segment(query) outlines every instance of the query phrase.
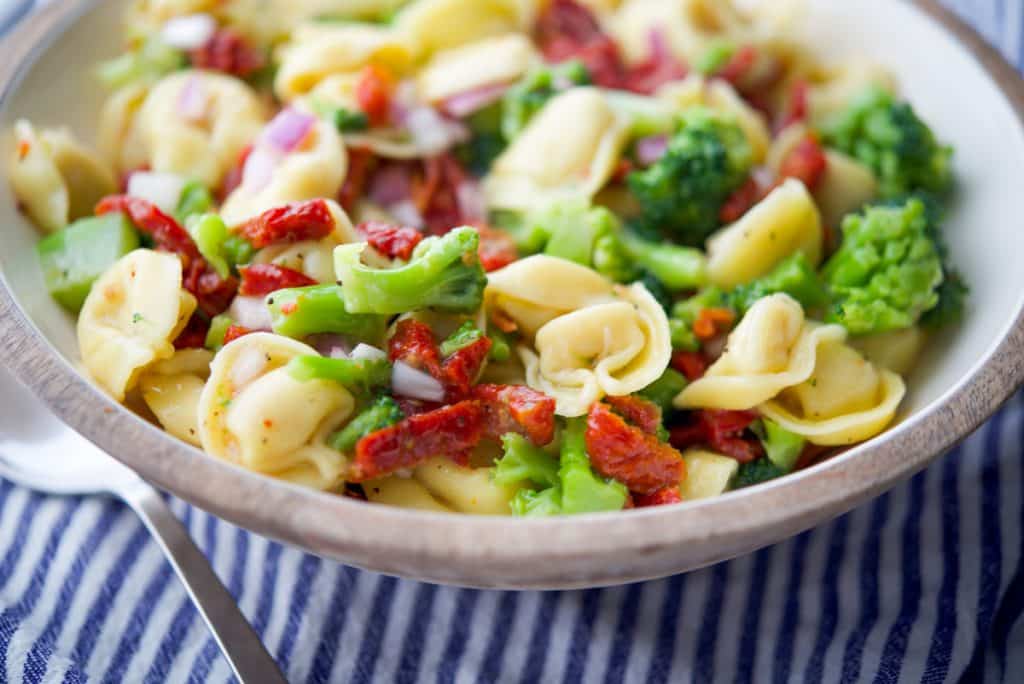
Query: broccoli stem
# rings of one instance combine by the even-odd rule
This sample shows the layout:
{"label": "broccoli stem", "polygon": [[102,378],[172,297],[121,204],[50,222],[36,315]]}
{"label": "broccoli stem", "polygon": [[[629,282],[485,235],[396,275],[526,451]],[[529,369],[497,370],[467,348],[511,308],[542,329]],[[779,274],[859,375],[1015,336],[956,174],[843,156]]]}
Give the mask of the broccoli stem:
{"label": "broccoli stem", "polygon": [[585,446],[586,417],[568,419],[564,432],[560,458],[559,476],[562,492],[562,513],[570,514],[621,510],[627,501],[629,494],[625,485],[616,481],[607,481],[594,474]]}
{"label": "broccoli stem", "polygon": [[316,380],[325,380],[337,382],[356,394],[366,394],[376,388],[389,387],[391,377],[391,363],[386,360],[348,359],[339,359],[308,355],[294,358],[287,364],[288,371],[293,378],[301,382]]}
{"label": "broccoli stem", "polygon": [[359,441],[367,435],[395,424],[399,422],[405,418],[404,413],[392,397],[388,396],[382,396],[348,423],[345,427],[331,435],[326,442],[330,447],[344,453],[351,453]]}
{"label": "broccoli stem", "polygon": [[383,316],[351,313],[347,310],[340,286],[331,284],[279,290],[268,296],[267,304],[271,310],[273,331],[278,334],[298,339],[317,333],[333,333],[349,335],[361,341],[376,344],[383,338],[387,319]]}
{"label": "broccoli stem", "polygon": [[668,290],[677,292],[699,288],[707,282],[707,258],[700,249],[678,246],[666,243],[653,243],[623,232],[620,238],[626,252],[635,262],[663,284]]}

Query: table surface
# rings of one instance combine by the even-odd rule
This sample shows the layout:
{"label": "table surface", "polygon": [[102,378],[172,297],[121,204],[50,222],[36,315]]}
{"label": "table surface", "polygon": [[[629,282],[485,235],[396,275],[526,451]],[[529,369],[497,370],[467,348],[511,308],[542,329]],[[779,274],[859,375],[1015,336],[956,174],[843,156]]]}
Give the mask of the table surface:
{"label": "table surface", "polygon": [[[973,438],[926,471],[859,510],[781,544],[712,568],[655,582],[577,592],[497,592],[440,587],[368,573],[314,557],[241,530],[174,498],[170,502],[293,682],[355,681],[521,682],[832,681],[1022,681],[1024,673],[1024,539],[1024,490],[1021,445],[1024,434],[1024,396],[1018,396]],[[220,682],[231,679],[228,667],[157,547],[129,509],[106,499],[48,498],[0,481],[0,680],[35,682],[133,681]],[[1019,66],[1024,66],[1024,2],[1020,0],[951,0],[947,3],[967,18]],[[28,12],[32,0],[0,0],[0,23]],[[0,407],[11,394],[11,379],[0,371]]]}

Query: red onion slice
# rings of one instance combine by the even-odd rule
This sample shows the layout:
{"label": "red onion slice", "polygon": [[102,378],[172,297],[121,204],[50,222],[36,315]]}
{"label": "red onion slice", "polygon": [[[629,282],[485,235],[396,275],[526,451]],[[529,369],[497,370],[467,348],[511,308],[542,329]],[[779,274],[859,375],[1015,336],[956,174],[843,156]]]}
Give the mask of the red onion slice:
{"label": "red onion slice", "polygon": [[412,171],[410,165],[401,163],[392,163],[385,165],[374,174],[368,193],[369,198],[375,203],[384,207],[409,200],[412,190]]}
{"label": "red onion slice", "polygon": [[418,229],[422,229],[425,225],[425,220],[413,201],[407,199],[397,203],[386,206],[385,208],[394,218],[401,225]]}
{"label": "red onion slice", "polygon": [[636,153],[638,161],[645,166],[653,164],[662,158],[667,150],[669,141],[668,136],[663,134],[640,138],[636,143]]}
{"label": "red onion slice", "polygon": [[370,361],[387,360],[387,353],[376,347],[364,343],[360,343],[351,351],[350,358],[357,360],[366,360]]}
{"label": "red onion slice", "polygon": [[186,82],[180,93],[176,104],[178,114],[185,119],[192,122],[201,122],[206,119],[209,111],[210,99],[209,95],[202,80],[196,76],[192,76]]}
{"label": "red onion slice", "polygon": [[246,159],[243,169],[243,185],[253,191],[259,191],[268,185],[283,156],[274,149],[262,145],[254,148]]}
{"label": "red onion slice", "polygon": [[261,135],[260,142],[273,147],[280,152],[287,154],[298,148],[317,122],[315,116],[290,107],[282,110],[267,124]]}
{"label": "red onion slice", "polygon": [[459,122],[447,119],[434,109],[430,107],[418,107],[409,112],[405,122],[415,146],[419,152],[425,156],[432,156],[443,152],[455,145],[466,141],[472,136],[468,128]]}
{"label": "red onion slice", "polygon": [[440,402],[445,399],[445,390],[441,383],[429,374],[418,370],[401,361],[396,361],[393,367],[392,376],[392,389],[396,395],[425,401]]}
{"label": "red onion slice", "polygon": [[455,190],[459,208],[463,220],[472,222],[485,220],[487,215],[487,207],[486,198],[479,184],[472,180],[467,179],[456,186]]}
{"label": "red onion slice", "polygon": [[273,322],[269,307],[267,306],[263,297],[255,296],[236,296],[227,313],[235,324],[254,331],[271,331]]}
{"label": "red onion slice", "polygon": [[482,86],[469,91],[452,96],[443,101],[439,107],[447,114],[458,119],[464,118],[500,100],[510,86],[503,83]]}

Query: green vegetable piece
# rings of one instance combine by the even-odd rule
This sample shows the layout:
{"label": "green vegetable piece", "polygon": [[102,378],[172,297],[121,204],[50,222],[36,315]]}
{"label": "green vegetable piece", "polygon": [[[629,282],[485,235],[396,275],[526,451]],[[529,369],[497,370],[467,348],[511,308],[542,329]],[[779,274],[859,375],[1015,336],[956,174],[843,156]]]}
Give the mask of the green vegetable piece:
{"label": "green vegetable piece", "polygon": [[560,484],[559,473],[559,464],[557,460],[544,451],[536,447],[525,438],[517,433],[509,433],[502,436],[503,456],[497,461],[494,473],[494,482],[501,486],[512,486],[527,482],[542,488],[556,487]]}
{"label": "green vegetable piece", "polygon": [[788,474],[781,469],[765,456],[754,461],[741,465],[735,478],[732,485],[733,490],[756,485]]}
{"label": "green vegetable piece", "polygon": [[612,234],[607,234],[599,236],[594,244],[592,259],[594,270],[615,282],[628,283],[635,281],[640,273],[640,269],[634,260],[625,249],[619,236]]}
{"label": "green vegetable piece", "polygon": [[920,322],[924,326],[935,329],[940,328],[958,323],[962,318],[970,290],[960,273],[945,266],[945,272],[944,279],[938,290],[938,304],[923,315]]}
{"label": "green vegetable piece", "polygon": [[562,514],[562,508],[561,504],[562,494],[561,489],[557,487],[536,491],[522,488],[515,494],[510,502],[510,507],[514,515],[525,517],[548,517]]}
{"label": "green vegetable piece", "polygon": [[226,334],[228,329],[233,323],[231,317],[225,314],[216,316],[211,320],[210,327],[206,336],[204,346],[211,351],[217,352],[223,347]]}
{"label": "green vegetable piece", "polygon": [[449,356],[481,339],[484,335],[479,329],[473,321],[465,321],[460,327],[441,343],[440,348],[441,355],[445,357]]}
{"label": "green vegetable piece", "polygon": [[939,144],[932,130],[917,116],[910,104],[895,101],[893,95],[881,88],[873,87],[866,91],[846,110],[825,123],[821,129],[825,143],[850,155],[873,170],[879,181],[882,198],[893,198],[921,190],[945,196],[951,189],[953,184],[952,161],[953,148]]}
{"label": "green vegetable piece", "polygon": [[609,106],[618,114],[630,122],[630,138],[635,139],[672,132],[676,125],[678,120],[678,109],[657,98],[635,94],[622,90],[608,90],[603,93]]}
{"label": "green vegetable piece", "polygon": [[242,237],[238,235],[231,234],[222,242],[221,249],[225,259],[235,267],[250,263],[256,251],[252,244]]}
{"label": "green vegetable piece", "polygon": [[185,53],[167,45],[154,36],[144,41],[139,49],[101,63],[97,72],[100,79],[109,89],[114,90],[136,83],[151,84],[170,73],[186,67],[188,63]]}
{"label": "green vegetable piece", "polygon": [[764,448],[768,459],[784,473],[792,472],[806,444],[806,440],[802,437],[785,429],[771,419],[763,418],[760,428],[756,431]]}
{"label": "green vegetable piece", "polygon": [[132,224],[122,213],[112,213],[100,217],[80,219],[67,227],[42,239],[36,246],[37,253],[47,289],[53,298],[69,311],[78,312],[82,307],[93,283],[112,265],[123,256],[140,246],[139,236]]}
{"label": "green vegetable piece", "polygon": [[696,336],[692,329],[693,324],[677,318],[669,318],[670,337],[673,350],[680,351],[694,352],[699,351],[701,344],[700,340]]}
{"label": "green vegetable piece", "polygon": [[730,195],[746,181],[753,163],[752,148],[744,133],[732,117],[714,113],[704,107],[693,107],[682,115],[680,128],[670,140],[665,155],[648,168],[631,173],[627,178],[627,184],[643,210],[637,222],[644,233],[659,231],[669,234],[676,241],[689,246],[701,246],[706,237],[722,224],[719,218],[721,208]]}
{"label": "green vegetable piece", "polygon": [[673,409],[673,399],[689,384],[684,375],[669,367],[660,378],[638,393],[643,397],[656,404],[666,413]]}
{"label": "green vegetable piece", "polygon": [[348,313],[345,304],[341,286],[328,284],[279,290],[268,296],[267,301],[272,317],[272,328],[275,333],[298,339],[317,333],[333,333],[350,335],[357,340],[377,344],[383,337],[387,322],[387,318],[377,315]]}
{"label": "green vegetable piece", "polygon": [[683,247],[666,243],[650,242],[624,232],[621,236],[621,242],[626,253],[639,265],[648,272],[670,291],[675,292],[697,289],[707,283],[707,258],[701,250],[690,247]]}
{"label": "green vegetable piece", "polygon": [[844,239],[841,247],[824,267],[823,274],[832,295],[833,304],[826,316],[826,321],[841,324],[856,336],[906,328],[916,324],[924,313],[936,307],[939,301],[938,291],[944,279],[940,255],[926,218],[924,205],[917,199],[911,199],[902,207],[868,207],[863,214],[849,215],[843,222]]}
{"label": "green vegetable piece", "polygon": [[725,40],[718,40],[711,43],[705,50],[695,63],[694,68],[700,73],[707,76],[717,73],[733,56],[737,49],[735,43]]}
{"label": "green vegetable piece", "polygon": [[717,287],[707,287],[688,299],[675,303],[672,309],[669,323],[673,350],[694,352],[700,349],[701,343],[693,331],[693,326],[702,311],[708,308],[730,308],[728,295]]}
{"label": "green vegetable piece", "polygon": [[190,217],[207,213],[214,209],[214,200],[208,189],[201,183],[197,181],[188,181],[184,187],[175,212],[175,216],[180,223],[186,224]]}
{"label": "green vegetable piece", "polygon": [[391,269],[376,269],[362,263],[361,256],[366,246],[362,243],[338,246],[334,251],[335,268],[339,281],[344,284],[341,294],[348,312],[363,314],[396,314],[428,308],[450,313],[474,313],[480,308],[487,279],[478,257],[479,235],[475,229],[462,226],[441,237],[431,237],[422,241],[406,265]]}
{"label": "green vegetable piece", "polygon": [[489,359],[498,363],[502,363],[507,361],[511,358],[513,341],[509,336],[496,328],[489,331],[488,335],[492,341],[492,345],[489,354]]}
{"label": "green vegetable piece", "polygon": [[368,394],[372,389],[389,387],[391,377],[391,364],[388,360],[350,359],[340,359],[308,355],[294,358],[287,364],[288,371],[293,378],[301,382],[316,380],[324,380],[337,382],[355,394]]}
{"label": "green vegetable piece", "polygon": [[210,213],[197,216],[193,216],[187,223],[187,229],[203,257],[214,269],[221,278],[228,278],[231,273],[231,268],[224,249],[224,244],[229,236],[228,228],[222,219],[216,214]]}
{"label": "green vegetable piece", "polygon": [[506,141],[501,131],[502,104],[498,102],[472,114],[464,123],[470,128],[471,135],[468,141],[456,147],[455,154],[459,161],[474,175],[483,176],[489,171],[494,161],[506,147]]}
{"label": "green vegetable piece", "polygon": [[490,220],[492,225],[510,235],[516,243],[517,249],[524,256],[542,252],[550,236],[548,230],[535,219],[539,218],[537,213],[527,214],[510,210],[498,210],[491,213]]}
{"label": "green vegetable piece", "polygon": [[824,307],[829,303],[829,294],[824,282],[802,252],[793,255],[782,262],[769,274],[756,281],[738,287],[730,293],[729,298],[732,307],[742,315],[758,300],[771,294],[780,293],[788,294],[800,303],[806,311]]}
{"label": "green vegetable piece", "polygon": [[355,417],[343,428],[329,437],[327,442],[330,447],[344,453],[351,453],[362,438],[374,432],[391,426],[403,420],[406,416],[393,398],[385,395],[378,398],[368,407]]}
{"label": "green vegetable piece", "polygon": [[606,209],[592,209],[585,200],[569,200],[555,203],[540,211],[533,219],[536,223],[544,227],[549,236],[545,249],[546,254],[573,261],[585,266],[591,266],[596,242],[599,236],[607,234],[612,231],[616,218]]}
{"label": "green vegetable piece", "polygon": [[560,459],[559,477],[562,491],[562,513],[571,514],[622,510],[629,496],[628,489],[621,482],[604,480],[594,473],[585,449],[586,418],[574,418],[568,420],[564,431]]}
{"label": "green vegetable piece", "polygon": [[363,131],[369,128],[369,119],[364,112],[331,105],[314,98],[311,103],[311,107],[319,117],[332,123],[339,132],[346,133]]}
{"label": "green vegetable piece", "polygon": [[571,61],[555,66],[546,66],[531,72],[519,83],[508,90],[502,100],[501,132],[507,142],[517,137],[533,118],[555,94],[578,85],[585,85],[591,83],[591,77],[585,65],[579,61]]}

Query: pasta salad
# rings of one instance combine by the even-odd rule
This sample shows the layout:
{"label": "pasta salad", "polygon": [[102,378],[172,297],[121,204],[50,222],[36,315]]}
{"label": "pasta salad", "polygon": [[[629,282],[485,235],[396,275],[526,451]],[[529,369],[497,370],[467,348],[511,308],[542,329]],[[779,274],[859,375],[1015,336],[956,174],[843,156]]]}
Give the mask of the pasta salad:
{"label": "pasta salad", "polygon": [[129,6],[124,52],[95,70],[108,93],[94,147],[81,143],[70,130],[16,123],[9,178],[23,211],[43,234],[36,252],[50,295],[76,317],[82,367],[93,381],[118,401],[206,454],[275,478],[371,502],[437,511],[534,517],[623,510],[701,499],[785,476],[881,433],[895,420],[915,361],[935,330],[958,322],[968,288],[949,262],[940,225],[954,183],[951,151],[900,94],[888,69],[865,59],[826,64],[799,36],[800,1],[764,2],[749,10],[722,0],[139,0]]}

